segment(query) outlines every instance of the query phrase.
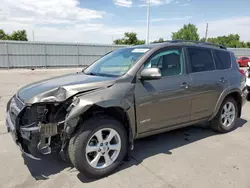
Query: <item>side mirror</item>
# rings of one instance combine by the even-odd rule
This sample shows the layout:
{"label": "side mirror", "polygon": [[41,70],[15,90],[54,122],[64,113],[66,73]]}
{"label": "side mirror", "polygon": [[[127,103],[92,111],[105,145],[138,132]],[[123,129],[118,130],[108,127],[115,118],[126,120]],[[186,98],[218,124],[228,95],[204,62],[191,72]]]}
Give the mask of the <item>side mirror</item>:
{"label": "side mirror", "polygon": [[161,72],[159,68],[149,68],[142,70],[142,71],[140,75],[140,79],[143,80],[156,80],[161,78]]}

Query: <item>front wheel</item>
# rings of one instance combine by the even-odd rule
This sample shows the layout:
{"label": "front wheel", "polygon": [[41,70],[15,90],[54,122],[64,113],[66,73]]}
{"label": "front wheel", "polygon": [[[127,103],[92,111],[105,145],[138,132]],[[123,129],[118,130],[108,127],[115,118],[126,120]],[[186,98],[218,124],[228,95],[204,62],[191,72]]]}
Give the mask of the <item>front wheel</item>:
{"label": "front wheel", "polygon": [[123,125],[118,121],[111,117],[105,116],[97,116],[99,117],[94,117],[88,120],[81,125],[81,129],[72,137],[69,143],[69,157],[73,165],[81,172],[87,177],[92,177],[98,178],[106,176],[114,171],[122,162],[127,151],[127,146],[128,144],[126,131]]}
{"label": "front wheel", "polygon": [[212,129],[216,131],[221,133],[225,133],[235,129],[238,112],[238,107],[236,102],[233,98],[229,97],[225,99],[220,108],[218,113],[212,121],[211,124]]}

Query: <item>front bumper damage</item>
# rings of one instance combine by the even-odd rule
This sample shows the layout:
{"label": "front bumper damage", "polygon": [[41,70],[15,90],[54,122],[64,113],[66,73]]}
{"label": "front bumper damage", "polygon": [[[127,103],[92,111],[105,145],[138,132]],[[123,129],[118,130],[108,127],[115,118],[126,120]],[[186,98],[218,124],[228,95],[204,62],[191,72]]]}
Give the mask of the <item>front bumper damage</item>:
{"label": "front bumper damage", "polygon": [[23,154],[33,159],[40,160],[39,154],[47,155],[51,153],[52,152],[51,145],[51,138],[61,133],[58,130],[58,126],[63,124],[65,122],[51,123],[44,124],[40,122],[37,125],[33,126],[20,126],[20,121],[21,117],[20,117],[22,113],[25,108],[24,104],[19,104],[18,106],[16,101],[19,100],[15,97],[14,96],[11,100],[9,107],[7,110],[6,120],[6,124],[8,132],[10,132],[13,138],[13,139]]}
{"label": "front bumper damage", "polygon": [[[6,123],[7,128],[8,132],[10,132],[12,136],[13,139],[19,148],[22,153],[28,157],[33,159],[40,160],[40,158],[33,156],[29,150],[20,142],[20,137],[18,136],[18,132],[17,132],[15,124],[13,123],[10,117],[10,112],[7,112]],[[30,134],[34,134],[35,132],[35,130],[28,132],[24,130],[25,131],[22,131],[24,135]]]}

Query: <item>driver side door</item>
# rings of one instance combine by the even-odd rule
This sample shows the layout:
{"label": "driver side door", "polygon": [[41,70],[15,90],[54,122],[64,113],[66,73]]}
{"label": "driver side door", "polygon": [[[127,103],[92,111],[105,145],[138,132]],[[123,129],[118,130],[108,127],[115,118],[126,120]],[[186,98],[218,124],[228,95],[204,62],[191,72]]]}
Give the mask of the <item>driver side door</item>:
{"label": "driver side door", "polygon": [[138,133],[141,134],[149,132],[153,130],[168,128],[172,126],[176,126],[183,123],[190,121],[191,100],[190,99],[189,86],[191,82],[189,75],[187,75],[185,70],[184,53],[182,48],[174,48],[172,49],[168,48],[162,50],[158,52],[150,58],[148,60],[141,69],[138,73],[139,75],[141,70],[148,68],[156,67],[161,70],[162,78],[158,80],[143,80],[137,79],[135,87],[135,97],[137,120],[138,129]]}

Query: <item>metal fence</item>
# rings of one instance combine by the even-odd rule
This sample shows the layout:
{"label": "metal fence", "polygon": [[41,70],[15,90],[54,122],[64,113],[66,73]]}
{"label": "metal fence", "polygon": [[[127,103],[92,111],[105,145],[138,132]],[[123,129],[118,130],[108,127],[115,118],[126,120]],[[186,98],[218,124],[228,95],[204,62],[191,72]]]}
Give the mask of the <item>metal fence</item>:
{"label": "metal fence", "polygon": [[[27,67],[31,68],[44,67],[46,68],[51,67],[70,67],[85,66],[90,64],[103,55],[113,50],[125,47],[127,46],[115,45],[87,44],[65,43],[34,42],[5,41],[0,41],[0,68],[23,68]],[[250,56],[250,49],[237,48],[239,49],[228,49],[234,52],[236,56]]]}
{"label": "metal fence", "polygon": [[246,56],[250,57],[250,48],[229,48],[227,49],[233,52],[235,52],[233,53],[237,56]]}
{"label": "metal fence", "polygon": [[30,67],[34,68],[39,67],[70,67],[85,66],[90,64],[102,56],[110,51],[121,48],[127,46],[113,45],[85,44],[67,43],[30,42],[8,41],[0,41],[0,68],[21,68]]}

